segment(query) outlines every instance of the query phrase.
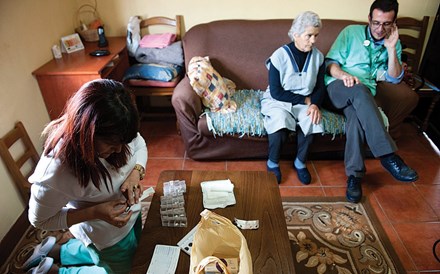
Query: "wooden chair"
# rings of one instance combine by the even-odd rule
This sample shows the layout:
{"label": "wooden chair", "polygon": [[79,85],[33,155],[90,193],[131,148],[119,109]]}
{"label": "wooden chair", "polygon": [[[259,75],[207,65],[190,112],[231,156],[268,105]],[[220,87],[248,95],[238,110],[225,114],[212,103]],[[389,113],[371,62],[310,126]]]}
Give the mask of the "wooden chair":
{"label": "wooden chair", "polygon": [[[148,100],[153,96],[166,96],[171,97],[175,87],[181,79],[181,77],[172,81],[168,82],[134,79],[127,80],[124,84],[131,90],[136,98],[136,100],[138,107],[139,113],[142,114],[143,102],[143,97],[147,97]],[[176,15],[176,19],[161,16],[153,17],[142,20],[140,23],[141,36],[151,33],[151,29],[163,28],[173,30],[168,32],[176,34],[176,41],[180,41],[183,33],[183,15]]]}
{"label": "wooden chair", "polygon": [[418,20],[414,18],[408,17],[402,17],[397,19],[397,24],[399,31],[399,38],[401,42],[403,49],[402,55],[406,55],[406,59],[405,61],[408,65],[409,70],[413,73],[418,73],[418,71],[421,59],[424,44],[428,25],[429,20],[429,16],[424,16],[422,20]]}
{"label": "wooden chair", "polygon": [[22,123],[20,121],[15,124],[15,127],[0,139],[0,154],[10,174],[20,193],[25,204],[27,204],[30,196],[30,188],[31,184],[28,182],[28,178],[33,172],[40,158],[40,157],[33,144]]}

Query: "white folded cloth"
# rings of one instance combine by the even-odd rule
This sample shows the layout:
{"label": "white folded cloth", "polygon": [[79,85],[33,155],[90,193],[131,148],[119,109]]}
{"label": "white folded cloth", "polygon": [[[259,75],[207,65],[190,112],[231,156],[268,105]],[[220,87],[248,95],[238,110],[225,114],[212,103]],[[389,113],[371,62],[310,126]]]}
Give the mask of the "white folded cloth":
{"label": "white folded cloth", "polygon": [[201,185],[203,196],[203,200],[204,208],[209,209],[221,208],[225,208],[226,206],[235,204],[236,202],[233,190],[234,186],[229,179],[222,180],[206,181],[201,183]]}

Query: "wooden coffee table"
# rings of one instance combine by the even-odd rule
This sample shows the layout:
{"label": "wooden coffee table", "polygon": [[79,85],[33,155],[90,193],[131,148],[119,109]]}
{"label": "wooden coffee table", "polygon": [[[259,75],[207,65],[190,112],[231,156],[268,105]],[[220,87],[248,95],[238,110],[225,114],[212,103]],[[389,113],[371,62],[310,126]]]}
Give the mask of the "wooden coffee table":
{"label": "wooden coffee table", "polygon": [[[292,254],[278,185],[274,175],[266,172],[246,171],[229,172],[225,171],[180,171],[165,171],[161,173],[142,234],[138,248],[134,257],[131,273],[140,273],[145,274],[149,266],[156,244],[177,246],[178,242],[200,221],[200,214],[203,210],[202,194],[200,183],[204,181],[230,179],[234,185],[234,193],[236,200],[236,204],[222,209],[211,210],[233,221],[234,217],[244,220],[259,220],[261,226],[256,230],[241,230],[247,242],[252,258],[254,273],[295,273]],[[163,194],[163,183],[172,180],[186,180],[187,190],[185,194],[185,207],[189,226],[182,228],[162,227],[160,216],[160,198]],[[190,256],[181,251],[176,273],[188,273],[190,265]]]}

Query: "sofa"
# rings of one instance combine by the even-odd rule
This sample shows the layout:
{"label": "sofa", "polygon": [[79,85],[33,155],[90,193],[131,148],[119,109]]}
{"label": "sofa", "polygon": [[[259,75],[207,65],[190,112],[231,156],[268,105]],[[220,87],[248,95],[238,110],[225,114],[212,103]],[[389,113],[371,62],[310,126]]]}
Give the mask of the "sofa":
{"label": "sofa", "polygon": [[[233,81],[236,85],[237,89],[266,90],[268,83],[268,73],[264,64],[266,59],[280,46],[290,41],[287,35],[293,19],[243,20],[234,20],[215,21],[194,26],[182,37],[185,63],[185,68],[193,56],[209,56],[211,63],[220,75]],[[196,94],[190,84],[187,75],[176,87],[172,96],[172,105],[175,111],[178,125],[188,156],[194,160],[264,159],[268,154],[268,145],[267,136],[231,135],[215,136],[208,128],[206,115],[202,115],[205,110],[200,97]],[[385,91],[391,89],[411,89],[404,83],[396,85],[382,83],[378,85],[376,101],[388,116],[390,133],[393,137],[398,138],[401,124],[406,117],[417,104],[418,98],[414,91],[408,98],[390,98]],[[343,134],[333,135],[315,135],[314,141],[310,149],[310,159],[326,158],[343,154],[345,139]],[[358,23],[365,24],[365,22],[357,22],[349,20],[322,19],[323,27],[319,35],[316,45],[325,55],[341,30],[347,25]],[[282,158],[294,159],[295,145],[296,138],[290,138],[283,149]],[[403,103],[391,105],[386,102],[398,101]]]}

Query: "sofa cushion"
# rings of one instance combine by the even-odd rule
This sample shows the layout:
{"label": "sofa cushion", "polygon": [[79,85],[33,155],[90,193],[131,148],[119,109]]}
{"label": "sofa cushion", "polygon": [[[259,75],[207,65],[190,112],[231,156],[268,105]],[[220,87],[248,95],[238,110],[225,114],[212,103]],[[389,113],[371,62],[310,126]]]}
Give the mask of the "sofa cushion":
{"label": "sofa cushion", "polygon": [[232,97],[237,104],[237,108],[236,112],[223,114],[224,113],[213,112],[206,110],[204,114],[206,115],[208,129],[215,135],[223,136],[225,134],[231,134],[229,135],[237,134],[241,136],[245,135],[252,136],[263,136],[268,135],[264,127],[263,117],[260,111],[261,109],[260,96],[265,92],[260,90],[237,90]]}
{"label": "sofa cushion", "polygon": [[[261,113],[261,104],[260,100],[264,91],[258,90],[237,90],[231,98],[237,103],[237,111],[233,113],[224,113],[212,112],[207,109],[202,115],[206,115],[206,121],[208,128],[214,136],[233,135],[237,135],[241,137],[246,136],[262,137],[268,135],[264,127],[263,116]],[[334,137],[345,134],[345,116],[331,112],[325,109],[321,109],[323,122],[324,134],[330,134]],[[388,121],[383,111],[379,108],[386,126],[388,126]]]}
{"label": "sofa cushion", "polygon": [[236,103],[230,99],[235,90],[235,84],[228,79],[224,78],[215,70],[211,64],[208,56],[204,57],[196,56],[191,59],[188,65],[187,74],[191,85],[195,92],[201,97],[203,105],[209,108],[213,112],[219,112],[223,113],[234,112],[236,109]]}

